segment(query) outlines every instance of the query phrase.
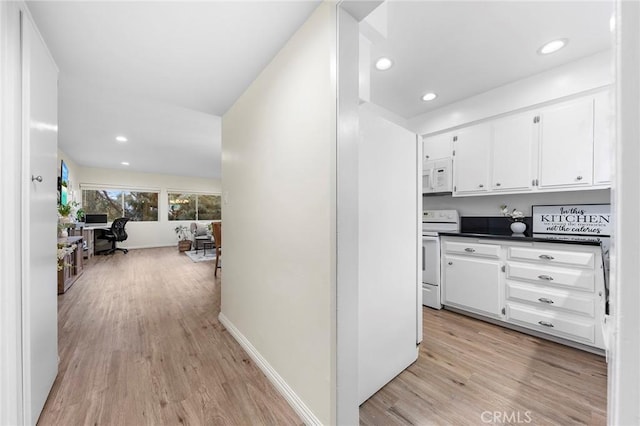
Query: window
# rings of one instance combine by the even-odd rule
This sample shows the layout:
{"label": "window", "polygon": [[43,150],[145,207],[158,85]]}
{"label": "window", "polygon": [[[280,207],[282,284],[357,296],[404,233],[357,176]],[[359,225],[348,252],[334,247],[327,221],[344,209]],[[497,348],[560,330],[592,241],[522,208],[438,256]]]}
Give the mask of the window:
{"label": "window", "polygon": [[178,220],[217,220],[221,219],[221,199],[220,195],[206,194],[174,193],[168,193],[168,200],[169,207],[168,216],[169,221]]}
{"label": "window", "polygon": [[87,214],[98,213],[106,214],[110,222],[119,217],[126,217],[133,221],[158,221],[158,192],[127,191],[116,189],[84,189],[82,197],[83,203],[83,208]]}

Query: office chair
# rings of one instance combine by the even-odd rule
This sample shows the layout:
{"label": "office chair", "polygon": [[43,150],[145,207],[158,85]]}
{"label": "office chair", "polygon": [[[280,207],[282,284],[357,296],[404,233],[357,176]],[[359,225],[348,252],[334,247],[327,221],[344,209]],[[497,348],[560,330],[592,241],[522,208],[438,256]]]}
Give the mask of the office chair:
{"label": "office chair", "polygon": [[106,231],[103,235],[98,238],[102,239],[106,239],[112,242],[112,247],[103,254],[113,254],[117,250],[123,251],[125,254],[128,253],[128,250],[123,248],[116,248],[116,242],[125,241],[128,237],[128,236],[125,230],[125,225],[130,219],[122,217],[114,220],[109,231]]}

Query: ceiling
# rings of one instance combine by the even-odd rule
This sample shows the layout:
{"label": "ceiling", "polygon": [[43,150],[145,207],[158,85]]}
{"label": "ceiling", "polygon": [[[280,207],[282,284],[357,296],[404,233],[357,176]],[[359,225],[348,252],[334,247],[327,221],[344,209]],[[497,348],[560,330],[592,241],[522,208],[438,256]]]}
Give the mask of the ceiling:
{"label": "ceiling", "polygon": [[[60,69],[59,104],[59,147],[81,166],[128,169],[134,171],[214,178],[220,178],[221,117],[317,6],[320,0],[252,1],[28,1],[28,6]],[[588,1],[387,1],[387,38],[377,38],[372,48],[372,57],[389,56],[395,63],[389,71],[371,70],[372,101],[407,119],[531,75],[610,48],[609,20],[613,10],[612,2]],[[556,38],[570,38],[567,48],[544,57],[535,53],[543,43]],[[427,103],[419,98],[428,91],[439,93],[437,100]],[[125,135],[130,141],[117,144],[115,136]]]}
{"label": "ceiling", "polygon": [[[220,177],[221,117],[317,6],[319,0],[277,1],[29,1],[28,6],[60,70],[59,105],[59,147],[81,166],[120,168],[122,160],[130,163],[128,170],[216,178]],[[130,140],[120,145],[114,140],[119,134]]]}
{"label": "ceiling", "polygon": [[[386,71],[377,71],[371,63],[371,101],[407,119],[423,114],[446,105],[595,53],[612,48],[610,21],[613,11],[613,2],[591,1],[391,1],[386,6],[386,39],[382,37],[375,39],[371,50],[373,62],[384,55],[394,61],[393,67]],[[559,38],[569,38],[566,48],[549,55],[538,55],[537,50],[547,42]],[[426,92],[434,92],[439,95],[434,101],[424,102],[421,98]],[[375,10],[367,20],[375,25],[379,18],[376,14],[385,10]]]}

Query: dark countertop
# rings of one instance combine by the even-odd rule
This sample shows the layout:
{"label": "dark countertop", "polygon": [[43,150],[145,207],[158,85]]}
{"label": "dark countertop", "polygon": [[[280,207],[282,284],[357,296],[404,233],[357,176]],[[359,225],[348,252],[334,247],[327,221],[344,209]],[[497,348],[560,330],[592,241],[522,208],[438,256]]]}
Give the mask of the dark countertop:
{"label": "dark countertop", "polygon": [[458,233],[452,232],[439,232],[439,236],[447,236],[473,238],[487,239],[509,241],[532,242],[558,243],[584,245],[599,246],[602,244],[598,241],[579,239],[581,237],[572,238],[572,235],[563,235],[560,237],[568,239],[559,239],[560,236],[553,235],[545,236],[545,234],[539,234],[533,235],[528,232],[521,234],[490,234],[480,233],[462,232]]}

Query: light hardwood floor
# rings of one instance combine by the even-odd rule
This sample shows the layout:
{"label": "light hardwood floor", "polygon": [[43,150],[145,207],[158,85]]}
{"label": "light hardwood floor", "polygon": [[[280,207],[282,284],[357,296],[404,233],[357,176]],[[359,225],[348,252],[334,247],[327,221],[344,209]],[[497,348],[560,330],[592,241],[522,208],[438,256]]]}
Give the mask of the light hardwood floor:
{"label": "light hardwood floor", "polygon": [[[81,278],[59,300],[60,371],[39,422],[40,425],[211,425],[302,424],[297,416],[218,321],[220,302],[220,275],[213,279],[213,262],[194,263],[174,248],[130,250],[127,255],[99,256],[92,259]],[[489,418],[493,424],[606,424],[606,365],[603,358],[449,312],[423,308],[424,338],[418,361],[372,397],[360,409],[361,425],[481,425]]]}
{"label": "light hardwood floor", "polygon": [[117,253],[111,256],[96,256],[89,262],[82,277],[63,295],[59,296],[59,373],[39,421],[39,425],[73,426],[78,425],[214,425],[223,424],[246,425],[291,425],[303,423],[219,322],[221,273],[215,280],[213,262],[194,263],[175,248],[154,249],[130,250],[128,254]]}
{"label": "light hardwood floor", "polygon": [[423,308],[424,339],[418,361],[364,403],[360,410],[360,425],[465,425],[504,424],[565,425],[575,424],[606,425],[606,363],[602,357],[480,321],[451,312]]}

